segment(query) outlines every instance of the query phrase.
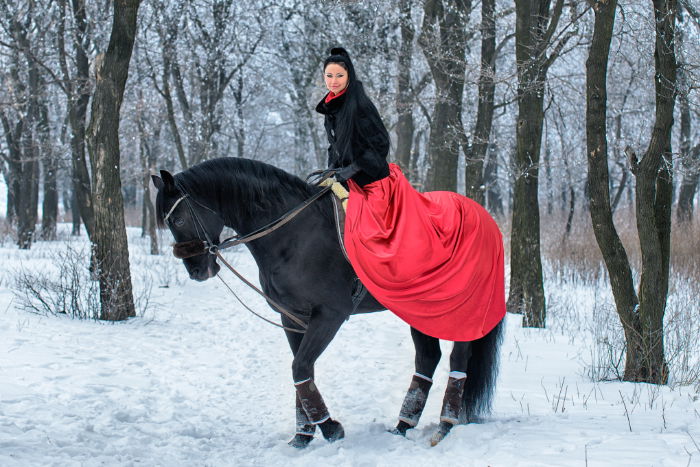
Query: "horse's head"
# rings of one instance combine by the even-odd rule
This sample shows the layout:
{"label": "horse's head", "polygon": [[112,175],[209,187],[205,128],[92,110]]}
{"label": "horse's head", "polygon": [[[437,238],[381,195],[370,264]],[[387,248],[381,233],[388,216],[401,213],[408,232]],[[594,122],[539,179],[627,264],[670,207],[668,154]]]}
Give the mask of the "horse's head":
{"label": "horse's head", "polygon": [[218,246],[220,234],[224,226],[222,218],[213,210],[191,197],[191,193],[186,193],[177,187],[173,175],[167,171],[160,170],[161,177],[152,174],[152,180],[158,191],[156,199],[156,208],[158,221],[160,226],[167,225],[176,242],[176,249],[179,244],[187,249],[188,245],[194,245],[198,250],[193,253],[181,255],[183,261],[191,279],[203,281],[216,275],[221,268],[216,261],[216,256],[204,249],[205,242],[209,241]]}

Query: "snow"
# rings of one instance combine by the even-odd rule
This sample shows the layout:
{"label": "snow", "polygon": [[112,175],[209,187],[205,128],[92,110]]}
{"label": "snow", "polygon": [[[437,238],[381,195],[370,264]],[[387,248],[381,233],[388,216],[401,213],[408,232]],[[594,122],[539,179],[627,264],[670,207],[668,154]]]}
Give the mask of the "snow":
{"label": "snow", "polygon": [[[319,434],[306,450],[295,450],[286,444],[294,429],[294,395],[291,374],[291,355],[283,333],[246,312],[216,279],[201,283],[188,280],[183,266],[172,255],[147,256],[147,241],[130,230],[130,251],[136,293],[151,285],[150,305],[143,316],[115,324],[38,315],[21,310],[12,292],[12,279],[18,268],[48,269],[52,252],[65,244],[38,242],[31,251],[19,251],[9,242],[0,243],[0,418],[0,466],[146,465],[150,466],[305,465],[391,465],[602,466],[673,466],[700,465],[700,404],[696,387],[670,387],[614,382],[593,382],[584,374],[591,344],[583,331],[575,335],[563,325],[544,330],[522,330],[519,316],[508,315],[493,416],[483,424],[457,426],[439,446],[429,448],[429,439],[436,426],[448,372],[449,343],[443,343],[443,358],[421,423],[404,438],[386,433],[394,424],[413,371],[413,349],[407,325],[388,312],[350,318],[316,365],[316,379],[333,417],[344,423],[347,438],[330,445]],[[577,316],[580,324],[599,292],[581,285],[556,290],[554,314]],[[273,315],[258,296],[230,276],[223,275],[242,299],[267,316]],[[256,278],[256,266],[244,248],[226,254],[248,278]],[[84,239],[65,240],[71,244],[85,243]]]}

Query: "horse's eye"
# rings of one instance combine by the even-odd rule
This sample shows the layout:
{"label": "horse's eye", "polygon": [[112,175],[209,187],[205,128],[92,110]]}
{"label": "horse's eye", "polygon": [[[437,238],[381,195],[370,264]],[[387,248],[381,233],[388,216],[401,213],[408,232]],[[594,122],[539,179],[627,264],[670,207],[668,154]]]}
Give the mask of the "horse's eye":
{"label": "horse's eye", "polygon": [[184,219],[183,219],[179,217],[174,217],[173,220],[173,224],[177,227],[181,227],[183,224],[184,226]]}

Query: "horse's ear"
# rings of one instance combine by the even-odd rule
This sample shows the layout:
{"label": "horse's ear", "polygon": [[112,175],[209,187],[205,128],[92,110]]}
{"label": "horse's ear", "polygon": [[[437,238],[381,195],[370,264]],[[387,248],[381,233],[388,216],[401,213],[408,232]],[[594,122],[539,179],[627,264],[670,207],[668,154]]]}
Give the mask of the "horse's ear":
{"label": "horse's ear", "polygon": [[155,175],[151,175],[151,178],[154,185],[157,190],[161,190],[164,186],[164,183],[160,176]]}
{"label": "horse's ear", "polygon": [[160,170],[161,180],[164,188],[168,191],[176,191],[176,188],[174,178],[172,174],[166,170]]}

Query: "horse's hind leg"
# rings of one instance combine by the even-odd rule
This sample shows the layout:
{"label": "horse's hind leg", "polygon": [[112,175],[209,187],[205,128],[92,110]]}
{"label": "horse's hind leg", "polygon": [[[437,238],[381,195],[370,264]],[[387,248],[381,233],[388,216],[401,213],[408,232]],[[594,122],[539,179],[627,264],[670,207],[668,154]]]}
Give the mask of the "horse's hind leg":
{"label": "horse's hind leg", "polygon": [[450,372],[447,386],[444,397],[438,430],[434,434],[431,439],[431,445],[435,445],[440,442],[459,421],[460,412],[462,407],[462,399],[467,376],[467,367],[472,350],[471,347],[471,342],[455,342],[450,358]]}
{"label": "horse's hind leg", "polygon": [[438,339],[422,333],[414,328],[410,329],[415,348],[415,366],[416,370],[402,405],[399,416],[399,422],[392,432],[396,434],[405,435],[407,430],[416,426],[420,418],[426,403],[429,391],[432,385],[432,378],[441,357],[441,351]]}

